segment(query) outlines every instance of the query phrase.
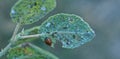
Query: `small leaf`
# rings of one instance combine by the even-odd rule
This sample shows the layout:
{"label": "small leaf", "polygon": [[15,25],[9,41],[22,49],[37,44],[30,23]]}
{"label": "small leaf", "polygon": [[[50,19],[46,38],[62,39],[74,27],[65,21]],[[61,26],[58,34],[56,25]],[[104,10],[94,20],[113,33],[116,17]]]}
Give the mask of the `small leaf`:
{"label": "small leaf", "polygon": [[26,24],[31,24],[38,21],[39,20],[51,11],[55,8],[56,4],[56,0],[18,0],[18,2],[16,2],[16,3],[12,8],[10,13],[11,19],[12,17],[13,22],[17,23]]}
{"label": "small leaf", "polygon": [[[9,50],[7,57],[8,59],[58,59],[58,58],[54,58],[52,55],[54,54],[49,53],[49,52],[46,51],[41,49],[42,51],[39,51],[31,47],[29,45],[24,46],[24,45],[20,45],[13,48],[12,48]],[[49,54],[47,54],[48,52]],[[39,49],[40,49],[40,48]],[[47,55],[46,54],[47,54]],[[50,54],[50,55],[49,55]]]}
{"label": "small leaf", "polygon": [[49,34],[43,37],[40,38],[45,39],[43,38],[48,37],[52,39],[54,44],[56,43],[56,40],[58,40],[62,43],[62,47],[65,48],[70,48],[72,49],[80,46],[90,41],[94,38],[95,34],[94,32],[88,24],[87,22],[86,22],[80,17],[76,15],[72,14],[68,14],[60,13],[61,14],[57,14],[48,18],[44,23],[42,23],[41,27],[40,25],[39,33],[44,33]]}

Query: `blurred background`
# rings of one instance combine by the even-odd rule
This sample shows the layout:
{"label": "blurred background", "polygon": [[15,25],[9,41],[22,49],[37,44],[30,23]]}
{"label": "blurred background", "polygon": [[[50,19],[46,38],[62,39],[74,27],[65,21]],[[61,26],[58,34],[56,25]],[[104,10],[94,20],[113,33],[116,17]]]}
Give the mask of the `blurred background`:
{"label": "blurred background", "polygon": [[[78,48],[72,49],[64,49],[57,45],[56,44],[56,48],[52,48],[47,46],[44,44],[42,46],[42,43],[38,44],[39,45],[44,49],[49,51],[53,53],[59,57],[61,59],[120,59],[120,0],[57,0],[57,7],[49,14],[40,21],[35,23],[31,25],[27,25],[23,27],[26,29],[37,25],[39,25],[46,19],[51,15],[58,13],[70,13],[75,14],[80,16],[87,22],[88,22],[93,29],[96,33],[96,37],[90,42]],[[11,38],[13,30],[14,30],[16,24],[12,22],[9,14],[11,9],[11,8],[17,0],[0,0],[0,49],[4,48],[9,42],[10,37]],[[1,59],[8,59],[5,56]]]}

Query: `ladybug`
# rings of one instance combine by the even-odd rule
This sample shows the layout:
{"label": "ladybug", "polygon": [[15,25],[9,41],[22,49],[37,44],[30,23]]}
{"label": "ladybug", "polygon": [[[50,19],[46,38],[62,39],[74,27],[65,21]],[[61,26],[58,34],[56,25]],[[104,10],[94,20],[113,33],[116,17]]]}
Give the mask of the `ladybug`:
{"label": "ladybug", "polygon": [[52,40],[50,38],[46,37],[44,42],[48,45],[51,46],[52,44]]}

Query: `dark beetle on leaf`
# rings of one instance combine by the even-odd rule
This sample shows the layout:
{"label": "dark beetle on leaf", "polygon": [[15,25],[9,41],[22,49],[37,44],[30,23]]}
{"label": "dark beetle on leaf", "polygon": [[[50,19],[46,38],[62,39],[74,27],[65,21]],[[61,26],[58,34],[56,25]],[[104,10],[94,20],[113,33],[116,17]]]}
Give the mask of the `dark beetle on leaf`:
{"label": "dark beetle on leaf", "polygon": [[47,45],[51,46],[52,44],[52,42],[50,38],[46,37],[44,41]]}

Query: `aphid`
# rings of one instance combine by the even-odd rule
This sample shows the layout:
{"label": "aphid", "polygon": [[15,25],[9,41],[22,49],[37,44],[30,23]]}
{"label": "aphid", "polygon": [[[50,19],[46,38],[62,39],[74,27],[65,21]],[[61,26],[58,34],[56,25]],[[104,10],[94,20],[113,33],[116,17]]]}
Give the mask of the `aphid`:
{"label": "aphid", "polygon": [[52,44],[52,42],[50,38],[46,37],[44,42],[48,45],[51,46]]}

